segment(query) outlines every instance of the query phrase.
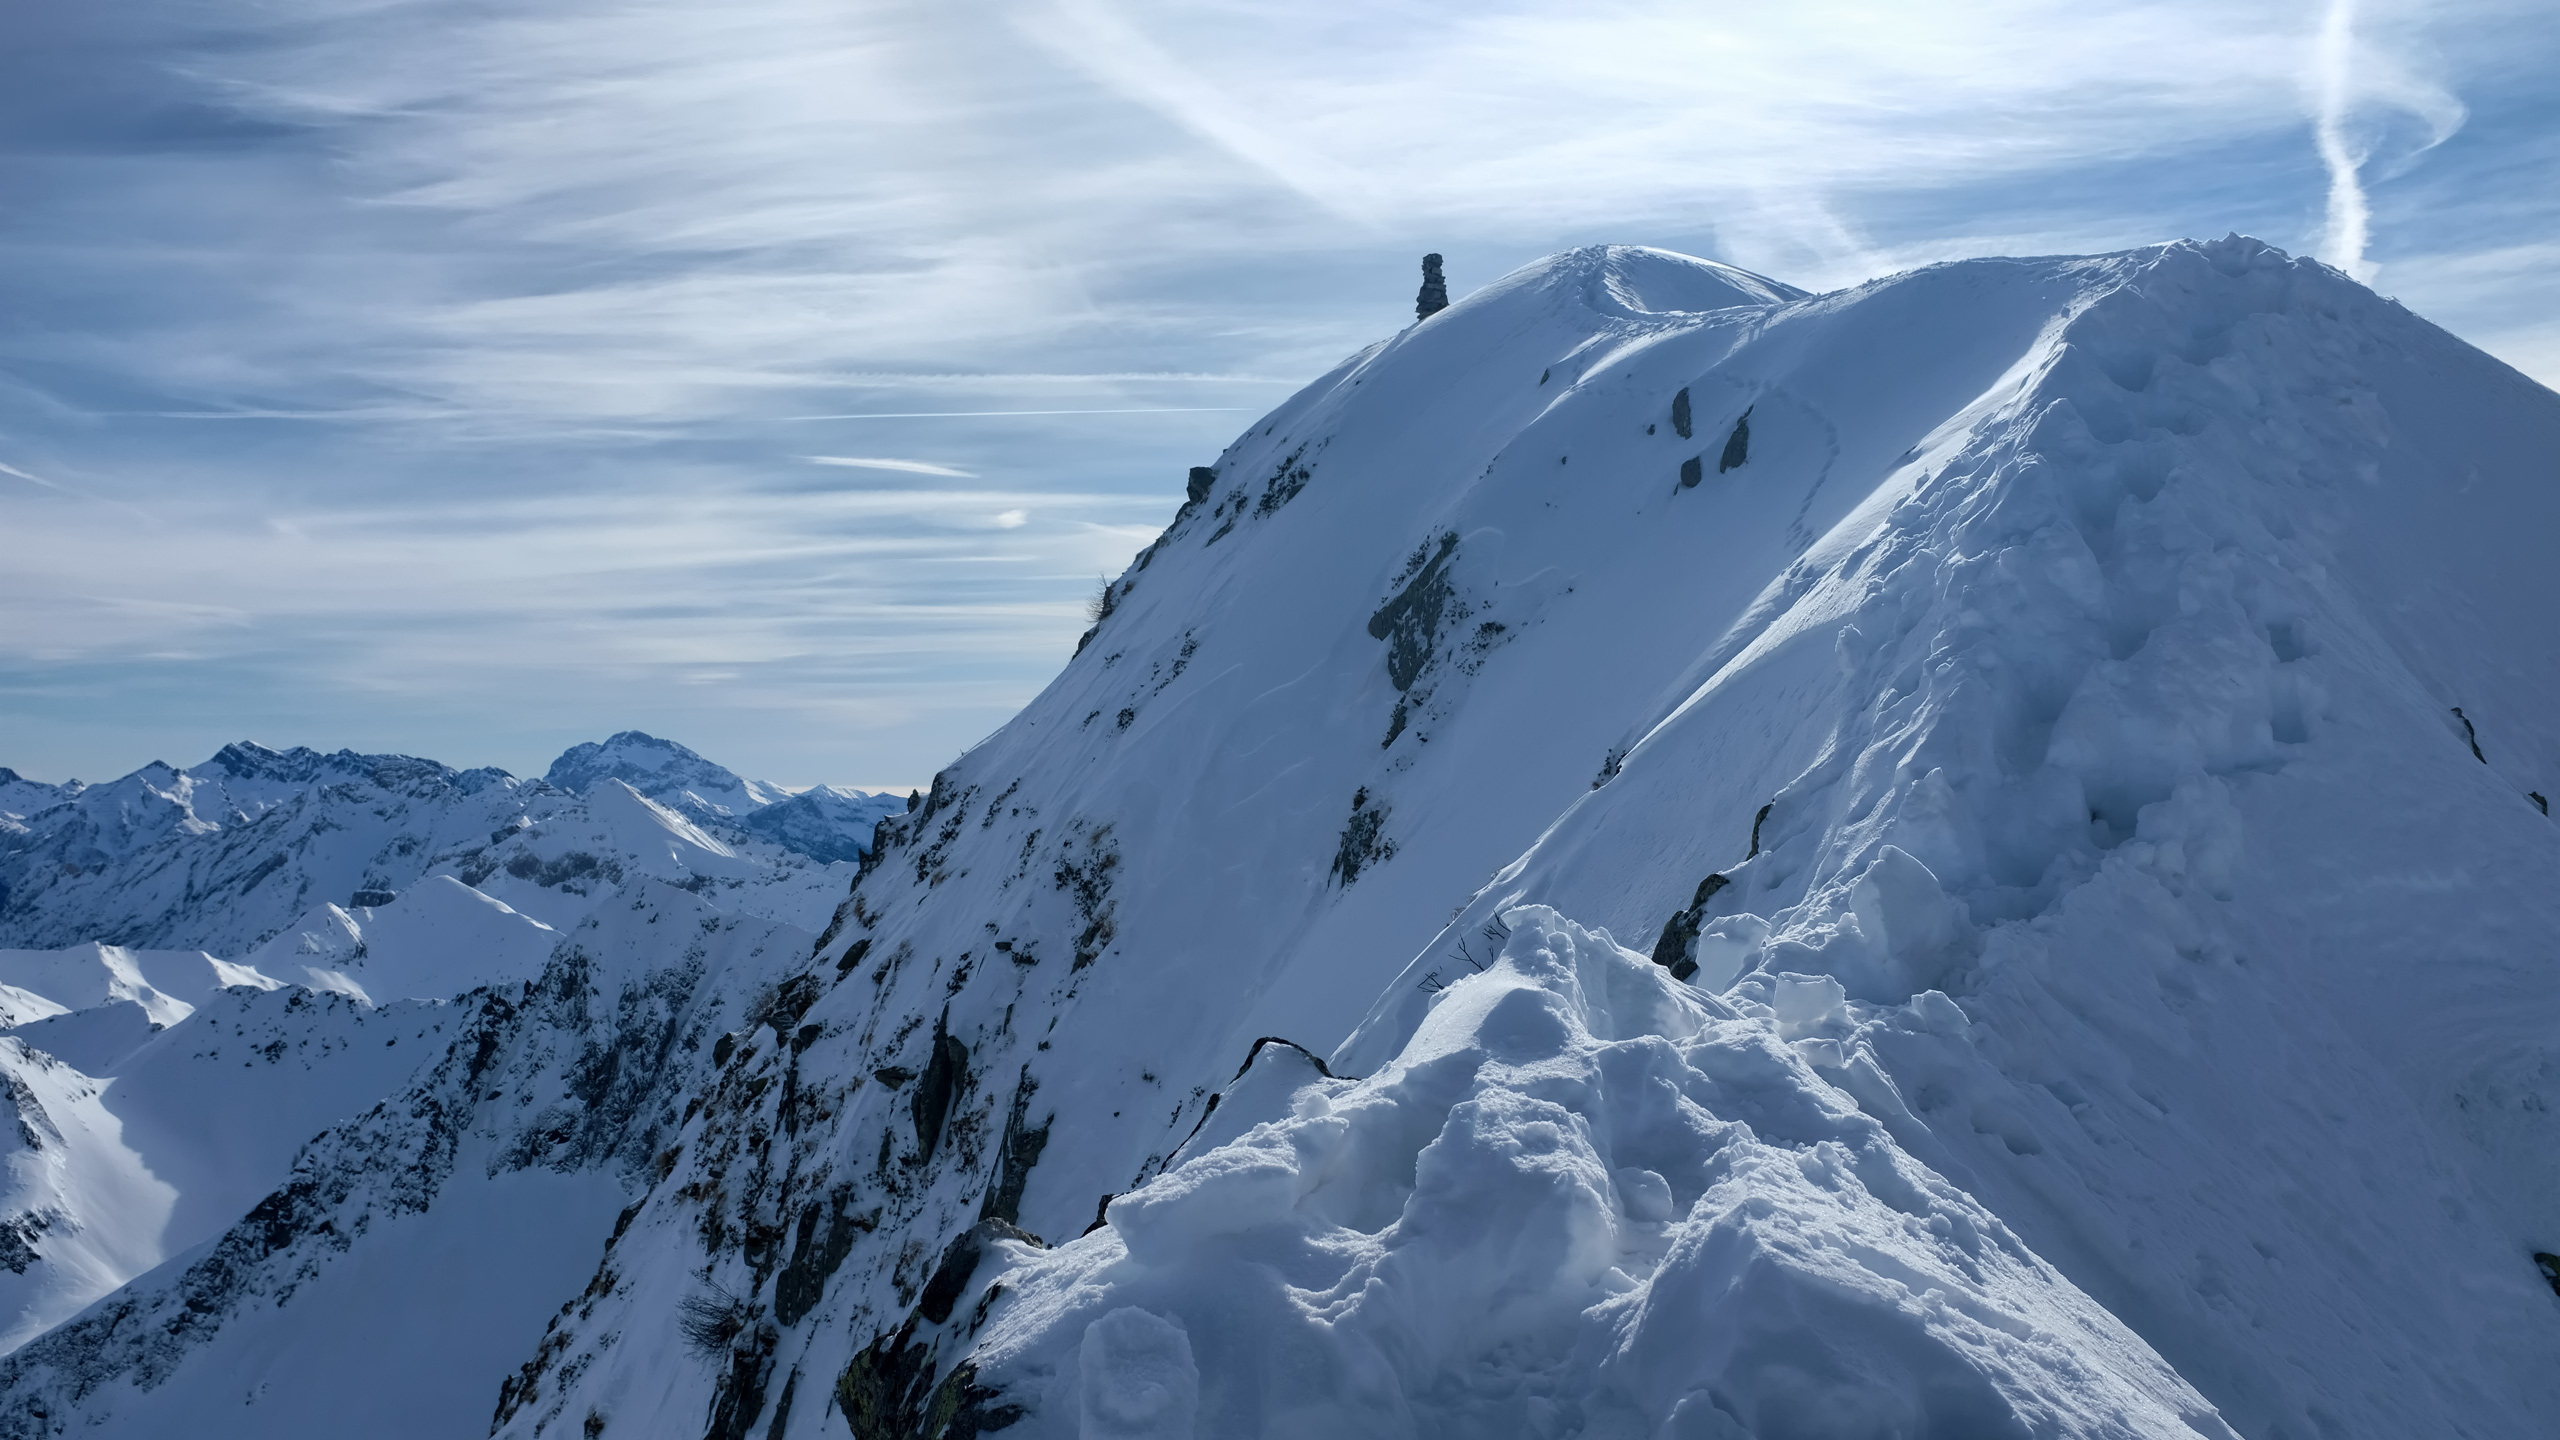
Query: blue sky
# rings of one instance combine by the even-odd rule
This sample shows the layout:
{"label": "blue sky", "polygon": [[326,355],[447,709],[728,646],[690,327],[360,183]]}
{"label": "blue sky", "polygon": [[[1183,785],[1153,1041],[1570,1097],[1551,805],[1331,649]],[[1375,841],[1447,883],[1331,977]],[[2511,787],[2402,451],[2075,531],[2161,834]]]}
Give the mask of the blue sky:
{"label": "blue sky", "polygon": [[0,23],[0,763],[53,780],[200,759],[229,739],[396,751],[535,772],[567,744],[638,726],[782,783],[913,784],[1001,722],[1064,663],[1088,593],[1171,517],[1185,473],[1304,379],[1409,320],[1419,253],[1441,250],[1458,294],[1546,251],[1602,240],[1667,245],[1820,289],[1960,255],[2101,250],[2233,229],[2338,263],[2549,384],[2560,379],[2560,8],[2538,3],[1578,3],[819,3],[815,0],[133,0],[114,6],[10,6]]}

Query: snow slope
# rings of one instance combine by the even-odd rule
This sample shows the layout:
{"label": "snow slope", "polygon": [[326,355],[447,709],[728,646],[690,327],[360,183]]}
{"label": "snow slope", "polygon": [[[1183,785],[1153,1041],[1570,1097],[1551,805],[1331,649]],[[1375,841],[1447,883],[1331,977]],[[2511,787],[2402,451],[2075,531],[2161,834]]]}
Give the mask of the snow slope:
{"label": "snow slope", "polygon": [[248,963],[254,971],[377,1003],[406,998],[441,999],[470,989],[519,983],[537,976],[560,932],[447,875],[429,875],[385,906],[348,909],[326,903],[252,954]]}
{"label": "snow slope", "polygon": [[[2560,1425],[2548,1347],[2560,1310],[2532,1255],[2560,1247],[2551,936],[2560,671],[2532,627],[2560,604],[2540,548],[2559,520],[2560,399],[2332,272],[2235,237],[2098,257],[1960,262],[1821,297],[1664,252],[1600,247],[1535,264],[1346,362],[1248,431],[1127,575],[1059,680],[898,817],[822,934],[724,961],[666,906],[703,901],[648,883],[587,915],[522,1003],[459,1039],[401,1101],[315,1142],[261,1214],[8,1359],[0,1433],[142,1434],[291,1397],[266,1433],[451,1433],[465,1412],[363,1412],[431,1363],[388,1342],[416,1317],[327,1288],[332,1276],[421,1274],[418,1256],[503,1216],[506,1177],[606,1175],[636,1203],[560,1206],[553,1249],[604,1248],[584,1279],[488,1280],[485,1334],[531,1334],[511,1367],[456,1349],[447,1387],[495,1405],[496,1433],[1283,1435],[1669,1436],[2537,1434]],[[383,1359],[238,1398],[234,1375],[358,1335]],[[630,1035],[670,1036],[637,1109],[587,1078]],[[650,845],[708,854],[664,805]],[[578,966],[610,952],[623,998]]]}

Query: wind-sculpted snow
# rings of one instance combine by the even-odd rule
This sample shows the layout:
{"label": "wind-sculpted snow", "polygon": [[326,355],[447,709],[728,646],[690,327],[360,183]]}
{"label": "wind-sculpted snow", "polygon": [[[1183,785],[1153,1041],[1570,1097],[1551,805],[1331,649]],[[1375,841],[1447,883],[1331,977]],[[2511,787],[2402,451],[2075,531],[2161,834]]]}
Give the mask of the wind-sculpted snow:
{"label": "wind-sculpted snow", "polygon": [[[539,1081],[471,1090],[507,1116],[411,1227],[314,1230],[239,1272],[274,1283],[331,1245],[343,1275],[402,1275],[432,1227],[494,1224],[510,1177],[618,1176],[594,1217],[634,1196],[601,1263],[532,1267],[473,1333],[522,1340],[456,1357],[498,1434],[758,1436],[1513,1434],[1785,1440],[1918,1434],[2526,1435],[2560,1426],[2550,1335],[2560,1008],[2541,960],[2560,925],[2560,843],[2544,810],[2560,775],[2560,678],[2532,618],[2558,613],[2559,399],[2332,272],[2235,237],[2088,259],[1966,261],[1819,297],[1666,253],[1600,247],[1534,264],[1350,359],[1238,437],[1127,573],[1050,689],[881,825],[856,881],[731,874],[746,841],[604,778],[564,817],[478,838],[448,872],[555,930],[614,921],[629,975],[687,975],[685,925],[623,918],[628,888],[658,875],[738,914],[828,916],[812,950],[776,946],[703,1017],[662,1061],[568,1062],[600,1012],[547,1021]],[[148,1392],[123,1389],[189,1311],[166,1270],[84,1318],[20,1353],[6,1404],[130,1434],[198,1407],[295,1433],[281,1388],[237,1406],[242,1348],[387,1334],[380,1310],[262,1291]],[[399,1126],[371,1119],[324,1148],[332,1166]]]}
{"label": "wind-sculpted snow", "polygon": [[[1325,1078],[1293,1050],[1266,1046],[1211,1121],[1236,1137],[1212,1148],[1197,1136],[1173,1170],[1109,1205],[1105,1227],[1063,1247],[991,1246],[942,1324],[910,1337],[968,1354],[984,1410],[1019,1409],[1021,1436],[1757,1435],[2232,1436],[2210,1407],[2129,1331],[2025,1247],[1995,1216],[1902,1152],[1889,1133],[1788,1048],[1768,1007],[1719,1001],[1540,906],[1504,916],[1510,931],[1485,972],[1443,990],[1400,1055],[1367,1079]],[[1963,1026],[1954,1003],[1930,993],[1904,1023]]]}

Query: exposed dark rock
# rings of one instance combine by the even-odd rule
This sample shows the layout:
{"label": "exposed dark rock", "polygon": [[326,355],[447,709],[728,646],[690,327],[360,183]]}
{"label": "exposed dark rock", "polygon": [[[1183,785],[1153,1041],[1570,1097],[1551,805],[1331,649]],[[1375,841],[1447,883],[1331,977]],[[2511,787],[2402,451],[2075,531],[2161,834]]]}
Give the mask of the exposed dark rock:
{"label": "exposed dark rock", "polygon": [[1337,1076],[1330,1068],[1326,1059],[1303,1045],[1280,1036],[1263,1036],[1254,1041],[1234,1078],[1241,1079],[1264,1048],[1273,1045],[1279,1045],[1298,1052],[1326,1079],[1346,1078]]}
{"label": "exposed dark rock", "polygon": [[1072,843],[1063,853],[1054,875],[1056,887],[1068,891],[1083,927],[1075,939],[1071,969],[1080,971],[1099,958],[1116,934],[1115,907],[1111,900],[1112,877],[1120,862],[1118,849],[1109,839],[1111,827],[1100,827],[1084,837],[1085,854],[1080,861],[1073,856]]}
{"label": "exposed dark rock", "polygon": [[917,1313],[936,1326],[947,1321],[989,1247],[996,1240],[1010,1240],[1045,1249],[1045,1242],[1008,1221],[990,1217],[979,1221],[953,1241],[920,1295]]}
{"label": "exposed dark rock", "polygon": [[796,1396],[796,1390],[800,1372],[795,1366],[788,1374],[783,1389],[774,1406],[773,1417],[767,1429],[765,1440],[784,1440],[790,1415]]}
{"label": "exposed dark rock", "polygon": [[745,1013],[750,1026],[770,1025],[778,1035],[787,1035],[791,1029],[824,992],[824,985],[815,974],[803,973],[782,982],[756,999]]}
{"label": "exposed dark rock", "polygon": [[2536,1251],[2532,1257],[2546,1282],[2550,1284],[2556,1293],[2560,1293],[2560,1255]]}
{"label": "exposed dark rock", "polygon": [[1255,507],[1255,514],[1266,516],[1275,512],[1303,490],[1312,477],[1312,465],[1302,462],[1308,447],[1302,443],[1277,465]]}
{"label": "exposed dark rock", "polygon": [[1718,473],[1722,474],[1747,463],[1749,448],[1749,417],[1754,407],[1747,408],[1736,422],[1719,458]]}
{"label": "exposed dark rock", "polygon": [[22,1275],[41,1257],[32,1244],[35,1238],[50,1228],[52,1218],[44,1214],[31,1212],[11,1217],[5,1222],[0,1222],[0,1264],[15,1274]]}
{"label": "exposed dark rock", "polygon": [[1039,1086],[1024,1065],[1020,1071],[999,1153],[998,1177],[982,1203],[981,1218],[1017,1222],[1022,1196],[1031,1171],[1045,1150],[1054,1116],[1034,1128],[1028,1121],[1030,1103]]}
{"label": "exposed dark rock", "polygon": [[910,1106],[922,1160],[930,1160],[941,1137],[952,1104],[966,1078],[968,1047],[947,1033],[948,1007],[936,1021],[932,1042],[916,1093],[911,1097]]}
{"label": "exposed dark rock", "polygon": [[1442,536],[1429,556],[1386,604],[1380,607],[1366,623],[1371,637],[1389,642],[1388,664],[1391,681],[1399,692],[1409,689],[1435,653],[1440,626],[1452,596],[1446,567],[1459,539],[1451,532]]}
{"label": "exposed dark rock", "polygon": [[1329,871],[1331,878],[1337,879],[1346,887],[1354,882],[1365,868],[1392,858],[1395,852],[1394,843],[1381,837],[1387,813],[1386,806],[1371,806],[1365,786],[1354,794],[1351,816],[1340,837],[1337,852]]}
{"label": "exposed dark rock", "polygon": [[1670,418],[1676,433],[1682,439],[1693,438],[1693,420],[1690,391],[1684,386],[1675,395],[1671,405]]}
{"label": "exposed dark rock", "polygon": [[2462,722],[2468,743],[2473,754],[2483,764],[2487,763],[2477,738],[2476,731],[2472,723],[2459,705],[2451,708],[2451,713]]}
{"label": "exposed dark rock", "polygon": [[1710,873],[1700,883],[1689,906],[1666,921],[1652,954],[1653,962],[1669,970],[1674,979],[1685,980],[1697,970],[1694,948],[1709,905],[1715,895],[1730,884],[1729,878],[1721,873]]}
{"label": "exposed dark rock", "polygon": [[774,1364],[780,1334],[771,1324],[762,1324],[739,1336],[730,1349],[730,1368],[716,1385],[705,1440],[748,1440],[751,1427],[764,1409],[764,1396]]}
{"label": "exposed dark rock", "polygon": [[1694,488],[1703,481],[1703,468],[1702,457],[1692,456],[1683,461],[1680,470],[1679,484],[1681,488]]}
{"label": "exposed dark rock", "polygon": [[1422,258],[1422,281],[1416,303],[1417,321],[1426,319],[1449,306],[1449,301],[1443,270],[1443,257],[1437,253],[1429,253]]}
{"label": "exposed dark rock", "polygon": [[975,1384],[975,1364],[963,1360],[939,1386],[931,1384],[935,1354],[930,1343],[914,1343],[910,1326],[879,1338],[855,1356],[838,1382],[836,1399],[856,1440],[965,1440],[1010,1427],[1028,1413],[1019,1405],[990,1404],[1000,1398],[998,1392]]}
{"label": "exposed dark rock", "polygon": [[1774,800],[1762,806],[1755,816],[1750,841],[1750,847],[1746,859],[1753,858],[1760,852],[1762,827],[1774,808]]}
{"label": "exposed dark rock", "polygon": [[1216,484],[1217,472],[1213,467],[1195,466],[1189,470],[1186,488],[1187,504],[1198,504],[1207,498]]}
{"label": "exposed dark rock", "polygon": [[2549,802],[2543,794],[2537,791],[2528,791],[2527,796],[2536,804],[2538,809],[2545,815],[2549,815]]}
{"label": "exposed dark rock", "polygon": [[880,1212],[876,1209],[864,1215],[853,1214],[854,1190],[848,1185],[838,1187],[825,1202],[808,1205],[799,1218],[793,1253],[775,1281],[773,1305],[776,1322],[786,1328],[796,1324],[821,1300],[825,1284],[850,1253],[857,1235],[877,1230]]}

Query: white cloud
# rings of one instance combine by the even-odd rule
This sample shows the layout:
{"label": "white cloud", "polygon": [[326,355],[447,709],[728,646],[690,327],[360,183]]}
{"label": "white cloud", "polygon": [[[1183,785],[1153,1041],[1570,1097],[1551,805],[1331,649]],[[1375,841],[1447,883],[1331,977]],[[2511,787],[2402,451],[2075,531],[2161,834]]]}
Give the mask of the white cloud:
{"label": "white cloud", "polygon": [[960,478],[976,478],[974,472],[927,462],[899,459],[812,455],[801,457],[810,463],[826,466],[901,472]]}
{"label": "white cloud", "polygon": [[[213,0],[218,48],[139,49],[187,105],[231,104],[272,138],[86,160],[16,198],[1,263],[0,412],[12,462],[97,504],[1,487],[0,654],[29,694],[77,670],[100,715],[228,715],[291,693],[298,724],[357,723],[382,693],[468,739],[522,724],[530,694],[597,731],[645,721],[663,682],[721,672],[687,741],[754,770],[758,750],[857,751],[873,773],[928,773],[1054,671],[1095,570],[1117,570],[1241,420],[1410,315],[1414,256],[1442,250],[1461,292],[1544,250],[1597,239],[1676,243],[1819,287],[1962,254],[2097,249],[2238,227],[2299,249],[2321,234],[2328,180],[2309,118],[2322,113],[2369,206],[2369,258],[2403,297],[2552,377],[2560,364],[2560,299],[2537,247],[2560,218],[2560,186],[2527,141],[2511,97],[2542,95],[2560,50],[2545,0],[2359,0],[2336,105],[2320,110],[2319,7],[2300,0],[1734,0],[1503,0],[1495,5],[1386,0],[866,0],[486,0]],[[184,708],[133,699],[144,654],[190,655]],[[919,476],[899,490],[827,483],[804,465]],[[2506,130],[2462,120],[2490,85],[2509,87]],[[134,604],[63,601],[110,572]],[[168,2],[71,9],[107,27]],[[45,732],[76,748],[97,728],[75,717]],[[307,732],[270,738],[356,744],[364,732]]]}

